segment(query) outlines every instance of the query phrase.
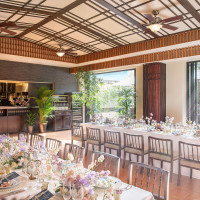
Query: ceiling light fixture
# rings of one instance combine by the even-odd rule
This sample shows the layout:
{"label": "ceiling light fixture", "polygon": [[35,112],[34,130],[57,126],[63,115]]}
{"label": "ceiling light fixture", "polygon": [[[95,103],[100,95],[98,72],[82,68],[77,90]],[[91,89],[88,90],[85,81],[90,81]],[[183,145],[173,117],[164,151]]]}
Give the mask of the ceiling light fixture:
{"label": "ceiling light fixture", "polygon": [[152,32],[156,32],[160,30],[162,28],[162,24],[154,23],[156,24],[152,24],[149,26],[148,27]]}
{"label": "ceiling light fixture", "polygon": [[64,56],[65,52],[63,51],[59,51],[55,53],[60,57]]}

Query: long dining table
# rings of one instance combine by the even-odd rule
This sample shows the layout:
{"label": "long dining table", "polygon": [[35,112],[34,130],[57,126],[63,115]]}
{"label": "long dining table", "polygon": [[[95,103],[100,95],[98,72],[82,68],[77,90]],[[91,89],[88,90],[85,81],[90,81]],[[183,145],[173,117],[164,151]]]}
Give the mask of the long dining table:
{"label": "long dining table", "polygon": [[[130,128],[118,127],[107,125],[103,125],[91,123],[82,123],[81,126],[83,126],[84,134],[86,134],[86,127],[97,128],[101,129],[101,134],[103,138],[104,136],[104,130],[109,130],[119,132],[121,133],[121,141],[123,146],[124,140],[123,134],[125,133],[143,135],[144,139],[144,144],[147,148],[148,144],[148,138],[149,136],[154,137],[166,139],[171,139],[173,142],[173,148],[174,154],[178,154],[179,148],[179,144],[178,146],[179,141],[181,141],[193,144],[200,144],[200,137],[196,137],[191,135],[174,135],[171,133],[165,133],[161,131],[148,131],[143,129],[145,128]],[[189,168],[182,167],[181,172],[181,174],[186,176],[190,176],[190,172]],[[173,173],[178,174],[178,160],[174,160],[174,166]],[[196,170],[193,170],[193,177],[199,179],[200,179],[200,171]],[[170,167],[169,163],[164,162],[163,164],[163,168],[169,171]],[[154,166],[159,167],[160,167],[160,161],[154,161]],[[148,164],[148,155],[146,154],[145,156],[144,163]],[[123,160],[124,156],[123,150],[122,151],[121,157]],[[117,155],[117,153],[113,151],[111,153]],[[133,160],[136,161],[136,160],[137,159]]]}

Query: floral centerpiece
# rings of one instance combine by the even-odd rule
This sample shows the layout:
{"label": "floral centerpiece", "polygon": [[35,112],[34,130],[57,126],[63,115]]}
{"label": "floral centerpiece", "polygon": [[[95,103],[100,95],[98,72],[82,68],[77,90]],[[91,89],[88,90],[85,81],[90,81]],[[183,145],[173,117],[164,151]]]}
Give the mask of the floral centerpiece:
{"label": "floral centerpiece", "polygon": [[145,118],[146,124],[151,125],[153,118],[153,113],[150,113],[150,117],[147,117]]}
{"label": "floral centerpiece", "polygon": [[84,168],[82,163],[74,164],[70,165],[68,161],[73,161],[73,155],[69,153],[66,163],[68,163],[66,166],[62,161],[62,165],[60,165],[58,161],[59,160],[55,161],[57,164],[57,166],[62,166],[62,183],[60,187],[56,189],[56,192],[60,192],[61,196],[63,193],[64,186],[68,188],[68,193],[72,189],[72,193],[76,193],[76,198],[78,199],[87,200],[91,200],[95,199],[95,194],[94,192],[95,188],[101,187],[105,187],[105,191],[103,199],[111,199],[112,196],[113,198],[113,187],[112,187],[114,183],[108,178],[110,171],[102,171],[98,172],[94,171],[104,160],[104,155],[100,156],[97,160],[89,165],[88,164],[88,168]]}
{"label": "floral centerpiece", "polygon": [[38,148],[37,143],[34,147],[30,147],[30,145],[26,143],[25,139],[22,136],[20,140],[17,140],[13,138],[11,138],[5,135],[1,135],[3,136],[0,136],[0,149],[1,161],[0,159],[1,165],[2,165],[7,169],[11,169],[9,168],[16,169],[21,169],[24,163],[28,163],[30,160],[34,160],[38,153],[42,147]]}

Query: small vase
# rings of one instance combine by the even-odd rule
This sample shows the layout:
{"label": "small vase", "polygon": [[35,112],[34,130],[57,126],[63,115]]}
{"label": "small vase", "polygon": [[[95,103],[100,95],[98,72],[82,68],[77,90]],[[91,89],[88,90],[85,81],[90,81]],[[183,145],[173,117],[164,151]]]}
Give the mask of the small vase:
{"label": "small vase", "polygon": [[46,133],[47,125],[47,123],[39,123],[40,132],[42,133]]}
{"label": "small vase", "polygon": [[121,200],[121,191],[117,190],[115,190],[114,193],[114,200]]}
{"label": "small vase", "polygon": [[200,135],[200,130],[197,130],[196,133],[199,137]]}
{"label": "small vase", "polygon": [[33,133],[33,126],[28,126],[28,133],[31,134]]}

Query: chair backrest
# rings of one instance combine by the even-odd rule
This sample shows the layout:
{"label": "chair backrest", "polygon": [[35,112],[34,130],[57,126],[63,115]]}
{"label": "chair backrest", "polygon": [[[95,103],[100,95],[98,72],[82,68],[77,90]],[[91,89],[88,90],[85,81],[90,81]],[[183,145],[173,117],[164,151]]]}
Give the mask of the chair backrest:
{"label": "chair backrest", "polygon": [[119,132],[107,130],[104,130],[104,139],[105,143],[113,144],[121,146],[121,133]]}
{"label": "chair backrest", "polygon": [[18,135],[18,140],[23,140],[27,142],[28,144],[29,140],[29,136],[30,136],[28,132],[19,132]]}
{"label": "chair backrest", "polygon": [[120,168],[120,158],[117,156],[102,152],[94,151],[93,153],[92,151],[91,159],[91,163],[94,163],[96,159],[98,162],[98,158],[102,155],[104,156],[104,160],[100,165],[99,164],[95,170],[96,171],[100,171],[105,170],[103,171],[109,170],[111,174],[109,175],[114,176],[119,178]]}
{"label": "chair backrest", "polygon": [[58,155],[60,155],[60,149],[62,146],[62,142],[59,140],[50,138],[46,138],[46,144],[45,144],[47,149],[52,149],[50,150],[59,149]]}
{"label": "chair backrest", "polygon": [[173,157],[173,144],[172,140],[168,139],[157,138],[153,137],[148,137],[148,149],[149,153],[155,153],[168,156]]}
{"label": "chair backrest", "polygon": [[72,136],[77,137],[83,138],[83,127],[78,125],[73,125],[72,128]]}
{"label": "chair backrest", "polygon": [[136,135],[125,133],[124,134],[124,147],[132,148],[135,149],[139,150],[144,151],[144,140],[143,135]]}
{"label": "chair backrest", "polygon": [[75,162],[78,162],[83,161],[83,157],[85,148],[84,147],[80,147],[80,146],[67,143],[65,143],[64,152],[64,154],[63,159],[66,160],[68,156],[69,153],[71,153],[74,157]]}
{"label": "chair backrest", "polygon": [[188,143],[183,142],[179,141],[179,157],[180,159],[184,159],[190,161],[195,161],[200,162],[200,145],[199,145]]}
{"label": "chair backrest", "polygon": [[128,183],[135,186],[148,191],[152,192],[153,195],[155,199],[162,200],[168,200],[169,198],[169,172],[165,170],[140,163],[131,162],[129,166],[128,179]]}
{"label": "chair backrest", "polygon": [[44,140],[44,137],[36,134],[31,134],[30,145],[30,146],[34,146],[38,148],[42,147],[41,146],[41,142],[45,141]]}
{"label": "chair backrest", "polygon": [[90,140],[101,141],[101,133],[100,129],[96,128],[94,128],[86,127],[87,139]]}

